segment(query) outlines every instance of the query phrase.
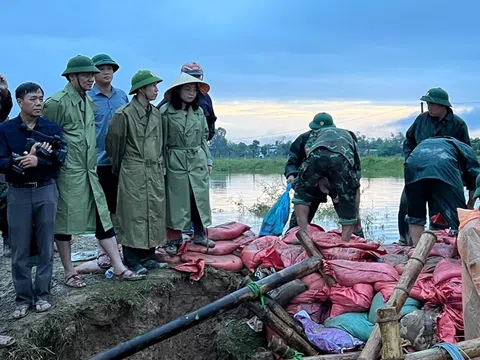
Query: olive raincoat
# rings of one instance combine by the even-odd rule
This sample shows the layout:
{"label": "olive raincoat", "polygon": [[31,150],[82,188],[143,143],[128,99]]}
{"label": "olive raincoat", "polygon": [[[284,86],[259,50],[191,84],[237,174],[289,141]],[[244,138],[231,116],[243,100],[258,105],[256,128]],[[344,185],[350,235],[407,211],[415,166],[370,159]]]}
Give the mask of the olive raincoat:
{"label": "olive raincoat", "polygon": [[93,103],[87,95],[84,100],[74,87],[69,82],[64,89],[54,94],[45,101],[43,116],[47,119],[57,123],[61,126],[67,145],[68,153],[66,161],[60,172],[57,182],[59,196],[55,234],[75,235],[95,231],[96,220],[95,207],[97,208],[104,230],[113,228],[104,193],[95,170],[97,154]]}
{"label": "olive raincoat", "polygon": [[193,195],[203,226],[208,227],[211,223],[211,213],[209,197],[209,178],[207,166],[214,164],[207,142],[209,132],[207,123],[203,111],[200,107],[195,111],[190,107],[187,115],[181,110],[177,110],[170,104],[165,104],[161,109],[162,121],[166,123],[167,129],[166,154],[166,162],[167,168],[166,175],[167,197],[167,227],[176,230],[190,229],[192,216],[191,211],[191,193]]}
{"label": "olive raincoat", "polygon": [[119,178],[117,209],[117,214],[120,225],[120,233],[123,245],[134,248],[143,249],[148,249],[162,245],[166,239],[165,218],[165,212],[166,206],[163,155],[165,136],[160,111],[150,104],[147,109],[141,104],[135,96],[130,103],[117,110],[110,124],[106,140],[106,150],[112,161],[114,173],[118,174]]}

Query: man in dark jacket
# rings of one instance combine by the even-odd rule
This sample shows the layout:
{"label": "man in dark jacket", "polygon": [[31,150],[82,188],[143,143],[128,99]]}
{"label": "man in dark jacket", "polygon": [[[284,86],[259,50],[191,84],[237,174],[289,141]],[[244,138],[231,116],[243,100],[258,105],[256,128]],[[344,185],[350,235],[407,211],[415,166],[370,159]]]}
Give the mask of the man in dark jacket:
{"label": "man in dark jacket", "polygon": [[[436,136],[450,136],[470,146],[471,144],[467,125],[461,118],[453,113],[448,93],[444,90],[440,88],[431,88],[420,100],[427,102],[428,107],[428,111],[419,115],[411,126],[407,131],[405,140],[403,146],[403,150],[406,161],[411,153],[423,140]],[[405,220],[407,214],[408,204],[406,193],[403,191],[401,198],[398,216],[398,225],[400,237],[400,243],[406,245],[412,245],[408,235],[408,225]],[[434,223],[432,229],[436,229]]]}

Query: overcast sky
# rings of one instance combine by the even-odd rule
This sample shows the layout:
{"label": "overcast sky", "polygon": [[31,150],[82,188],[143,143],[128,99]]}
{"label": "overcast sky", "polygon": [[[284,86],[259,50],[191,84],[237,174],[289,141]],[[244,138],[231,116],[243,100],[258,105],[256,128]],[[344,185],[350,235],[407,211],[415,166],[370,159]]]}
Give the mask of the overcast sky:
{"label": "overcast sky", "polygon": [[47,96],[65,85],[65,80],[60,76],[69,58],[78,54],[92,56],[100,52],[110,54],[120,65],[114,84],[128,92],[132,75],[139,69],[149,69],[165,80],[159,86],[162,94],[178,74],[182,63],[194,60],[204,67],[218,118],[218,126],[226,127],[228,139],[249,142],[256,138],[262,142],[283,136],[292,137],[305,130],[316,112],[329,111],[339,126],[374,136],[387,136],[392,132],[404,131],[420,111],[420,98],[429,88],[440,86],[449,92],[455,111],[467,121],[472,135],[480,135],[480,20],[480,2],[472,0],[449,1],[443,0],[403,1],[367,0],[204,0],[163,1],[157,0],[121,1],[105,0],[39,1],[17,1],[3,0],[1,6],[2,30],[0,34],[0,73],[5,73],[12,89],[23,81],[36,81],[44,87]]}

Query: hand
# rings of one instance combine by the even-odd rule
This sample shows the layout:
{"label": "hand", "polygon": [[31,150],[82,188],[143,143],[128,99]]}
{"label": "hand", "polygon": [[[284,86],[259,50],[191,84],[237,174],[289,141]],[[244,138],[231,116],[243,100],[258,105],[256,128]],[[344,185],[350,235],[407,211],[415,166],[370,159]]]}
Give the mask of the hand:
{"label": "hand", "polygon": [[43,144],[39,142],[37,143],[36,143],[31,147],[29,155],[34,155],[36,156],[37,147],[40,146],[46,150],[47,152],[51,153],[52,151],[52,147],[49,143],[45,142]]}
{"label": "hand", "polygon": [[8,82],[5,75],[4,74],[0,74],[0,87],[5,87],[3,88],[8,89]]}
{"label": "hand", "polygon": [[213,166],[208,165],[210,166],[206,167],[208,168],[208,175],[211,176],[213,171]]}
{"label": "hand", "polygon": [[289,175],[286,180],[287,182],[287,184],[289,184],[293,183],[296,177],[293,175]]}
{"label": "hand", "polygon": [[20,166],[26,169],[36,167],[38,164],[38,160],[37,156],[29,154],[29,155],[19,157],[14,161],[18,161]]}

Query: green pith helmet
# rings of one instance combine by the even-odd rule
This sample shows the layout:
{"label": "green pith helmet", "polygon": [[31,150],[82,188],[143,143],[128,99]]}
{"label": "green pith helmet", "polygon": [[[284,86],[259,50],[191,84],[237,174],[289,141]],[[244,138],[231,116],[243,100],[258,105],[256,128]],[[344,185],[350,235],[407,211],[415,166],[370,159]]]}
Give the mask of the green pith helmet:
{"label": "green pith helmet", "polygon": [[474,198],[480,197],[480,174],[479,174],[476,179],[476,189],[474,194]]}
{"label": "green pith helmet", "polygon": [[152,72],[149,70],[140,70],[132,77],[131,84],[131,88],[129,94],[130,95],[134,94],[139,89],[150,84],[162,82],[163,80],[158,77]]}
{"label": "green pith helmet", "polygon": [[333,118],[328,113],[322,112],[323,113],[318,113],[310,123],[309,126],[312,130],[316,130],[331,127],[335,127],[334,123],[333,122]]}
{"label": "green pith helmet", "polygon": [[93,62],[90,58],[81,55],[77,55],[69,60],[66,68],[62,75],[66,77],[70,74],[81,73],[98,73],[100,72],[95,66]]}
{"label": "green pith helmet", "polygon": [[113,67],[113,71],[116,72],[119,68],[119,66],[109,55],[105,54],[98,54],[93,57],[92,60],[94,64],[98,69],[99,66],[106,65],[110,65]]}
{"label": "green pith helmet", "polygon": [[425,101],[428,103],[432,103],[449,107],[453,107],[449,100],[449,96],[447,92],[441,88],[432,88],[423,96],[422,96],[420,100]]}

